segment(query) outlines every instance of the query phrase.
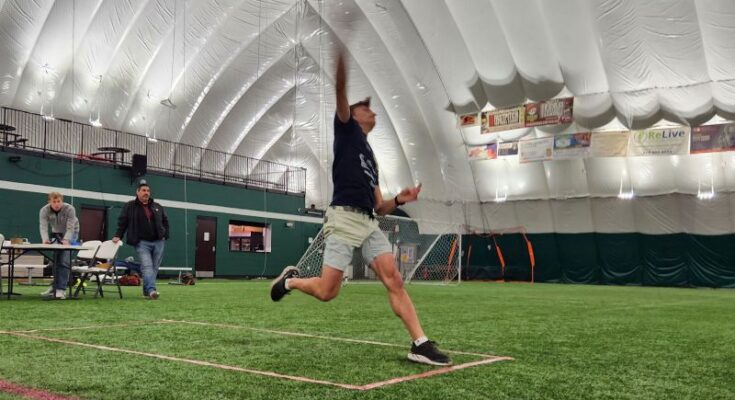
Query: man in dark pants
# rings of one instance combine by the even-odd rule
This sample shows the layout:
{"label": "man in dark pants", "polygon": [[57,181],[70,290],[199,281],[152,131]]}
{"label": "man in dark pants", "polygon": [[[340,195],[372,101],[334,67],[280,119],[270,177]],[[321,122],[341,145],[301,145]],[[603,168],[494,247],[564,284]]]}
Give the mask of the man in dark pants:
{"label": "man in dark pants", "polygon": [[145,181],[141,180],[136,191],[136,199],[126,203],[121,212],[118,221],[118,228],[113,240],[116,244],[127,230],[126,243],[134,247],[140,260],[143,277],[143,294],[150,299],[155,300],[159,298],[159,294],[156,288],[156,279],[163,255],[165,241],[169,236],[169,223],[164,208],[150,196],[150,187]]}

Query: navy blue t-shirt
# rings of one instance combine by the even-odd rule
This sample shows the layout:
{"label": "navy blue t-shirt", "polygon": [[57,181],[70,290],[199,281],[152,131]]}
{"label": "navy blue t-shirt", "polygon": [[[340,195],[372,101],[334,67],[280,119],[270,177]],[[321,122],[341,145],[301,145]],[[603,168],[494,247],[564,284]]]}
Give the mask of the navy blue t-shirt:
{"label": "navy blue t-shirt", "polygon": [[375,202],[374,188],[378,185],[378,172],[373,152],[360,126],[351,116],[346,124],[341,121],[335,113],[334,126],[334,160],[332,168],[332,175],[334,186],[333,198],[331,205],[336,206],[349,206],[372,210]]}

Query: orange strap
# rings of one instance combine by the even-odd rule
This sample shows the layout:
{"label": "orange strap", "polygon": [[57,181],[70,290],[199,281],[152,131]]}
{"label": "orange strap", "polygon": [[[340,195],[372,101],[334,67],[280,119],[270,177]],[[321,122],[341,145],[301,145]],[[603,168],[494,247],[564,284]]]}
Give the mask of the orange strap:
{"label": "orange strap", "polygon": [[450,253],[448,260],[447,269],[445,279],[446,282],[449,278],[451,271],[452,262],[455,255],[457,242],[457,239],[453,239],[452,245]]}
{"label": "orange strap", "polygon": [[506,265],[501,249],[498,245],[494,235],[493,237],[492,235],[493,242],[495,246],[496,252],[500,261],[501,265],[501,270],[504,276],[504,269]]}
{"label": "orange strap", "polygon": [[526,242],[530,260],[531,266],[531,282],[533,285],[535,278],[535,257],[533,247],[531,242],[526,236],[524,232],[523,237]]}

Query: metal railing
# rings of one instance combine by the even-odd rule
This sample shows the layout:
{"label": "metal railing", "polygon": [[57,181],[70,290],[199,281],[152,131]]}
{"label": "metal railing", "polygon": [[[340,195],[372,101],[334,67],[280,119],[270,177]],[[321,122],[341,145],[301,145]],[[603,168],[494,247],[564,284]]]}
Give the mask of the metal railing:
{"label": "metal railing", "polygon": [[[163,140],[151,141],[145,136],[103,128],[61,119],[46,119],[42,115],[4,107],[0,116],[0,124],[10,125],[16,128],[15,133],[25,140],[12,145],[28,150],[48,154],[65,156],[92,162],[108,163],[118,166],[131,166],[133,153],[147,156],[147,170],[187,176],[203,180],[220,182],[224,184],[235,184],[258,189],[304,195],[306,186],[306,169],[258,159]],[[108,158],[99,148],[114,147],[130,151],[119,153],[119,157]],[[0,146],[10,146],[0,142]]]}

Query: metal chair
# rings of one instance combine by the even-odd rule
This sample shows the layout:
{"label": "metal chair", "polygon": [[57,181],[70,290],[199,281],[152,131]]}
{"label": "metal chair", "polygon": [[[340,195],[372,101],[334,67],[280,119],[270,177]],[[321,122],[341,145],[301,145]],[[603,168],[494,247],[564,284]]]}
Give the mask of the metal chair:
{"label": "metal chair", "polygon": [[[118,290],[119,297],[122,298],[122,292],[119,283],[114,262],[118,251],[122,244],[121,242],[115,243],[111,240],[109,240],[101,243],[90,260],[88,266],[84,267],[77,267],[72,269],[82,274],[78,287],[74,293],[74,297],[77,297],[80,290],[83,290],[85,282],[94,276],[97,284],[97,289],[94,296],[104,297],[103,288],[104,279],[111,276]],[[80,251],[81,256],[89,256],[89,252],[83,254]],[[104,259],[105,263],[101,263]]]}

